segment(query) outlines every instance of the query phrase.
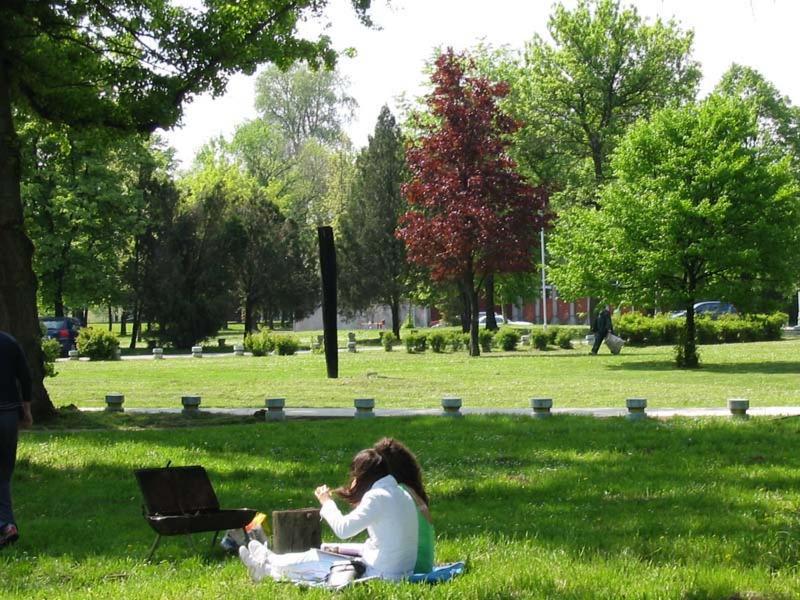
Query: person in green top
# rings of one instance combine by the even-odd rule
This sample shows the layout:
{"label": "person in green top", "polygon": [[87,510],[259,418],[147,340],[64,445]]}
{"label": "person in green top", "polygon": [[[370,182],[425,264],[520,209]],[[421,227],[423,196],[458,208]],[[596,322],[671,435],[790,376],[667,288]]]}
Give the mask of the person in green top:
{"label": "person in green top", "polygon": [[416,457],[403,443],[393,438],[383,438],[372,446],[382,457],[386,463],[389,472],[397,481],[412,497],[417,505],[418,525],[418,538],[417,559],[414,570],[415,573],[428,573],[433,570],[434,558],[435,532],[432,522],[429,508],[430,502],[422,480],[422,472]]}

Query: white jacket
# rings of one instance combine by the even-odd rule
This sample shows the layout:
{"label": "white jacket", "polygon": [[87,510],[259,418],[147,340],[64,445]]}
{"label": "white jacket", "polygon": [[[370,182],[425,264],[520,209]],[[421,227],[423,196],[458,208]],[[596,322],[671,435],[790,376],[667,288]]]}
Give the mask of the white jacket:
{"label": "white jacket", "polygon": [[327,501],[321,507],[321,515],[328,523],[335,534],[342,539],[347,539],[367,529],[369,537],[362,549],[362,557],[367,566],[366,576],[377,576],[387,579],[401,579],[412,574],[416,559],[418,540],[417,510],[413,498],[399,486],[393,476],[388,475],[374,483],[372,487],[365,493],[360,503],[347,515],[343,516],[332,499]]}

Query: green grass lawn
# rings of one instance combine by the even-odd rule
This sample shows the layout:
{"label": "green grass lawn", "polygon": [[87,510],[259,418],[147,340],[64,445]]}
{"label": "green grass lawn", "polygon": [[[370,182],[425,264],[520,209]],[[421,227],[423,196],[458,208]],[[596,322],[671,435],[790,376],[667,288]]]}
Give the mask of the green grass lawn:
{"label": "green grass lawn", "polygon": [[134,431],[107,430],[27,432],[21,439],[15,494],[22,538],[15,547],[0,552],[3,598],[305,598],[332,598],[328,592],[303,592],[282,583],[251,584],[237,558],[195,553],[183,539],[166,539],[151,565],[142,561],[154,536],[140,515],[140,497],[131,470],[143,466],[205,464],[224,507],[247,506],[265,511],[313,506],[315,485],[342,483],[351,454],[386,434],[396,436],[417,452],[425,472],[437,534],[437,561],[468,560],[468,573],[451,583],[433,587],[382,582],[347,591],[338,598],[545,599],[644,598],[653,599],[796,598],[800,589],[800,490],[798,486],[800,422],[794,418],[740,422],[720,419],[631,422],[560,416],[546,421],[506,417],[467,417],[455,421],[433,418],[295,422]]}
{"label": "green grass lawn", "polygon": [[626,397],[646,397],[652,408],[724,406],[728,397],[747,397],[753,406],[800,405],[800,338],[777,342],[701,346],[702,369],[681,371],[673,366],[671,347],[624,348],[623,354],[590,356],[585,345],[570,350],[494,352],[471,359],[465,352],[438,354],[407,354],[402,348],[390,353],[378,350],[339,354],[340,379],[327,380],[323,354],[305,354],[292,356],[244,357],[103,362],[58,362],[58,375],[46,382],[55,405],[103,406],[105,393],[116,391],[126,395],[126,407],[177,407],[183,394],[200,393],[205,407],[263,407],[264,397],[286,397],[288,407],[351,407],[354,397],[375,397],[377,408],[402,407],[437,407],[442,396],[454,394],[463,398],[466,407],[527,407],[530,396],[552,397],[556,407],[623,406]]}

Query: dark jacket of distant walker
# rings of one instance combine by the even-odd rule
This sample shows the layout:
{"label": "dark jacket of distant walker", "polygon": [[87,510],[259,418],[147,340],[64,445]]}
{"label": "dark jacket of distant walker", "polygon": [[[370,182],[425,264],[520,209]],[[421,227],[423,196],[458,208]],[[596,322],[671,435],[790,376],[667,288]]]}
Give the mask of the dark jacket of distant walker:
{"label": "dark jacket of distant walker", "polygon": [[594,327],[593,327],[595,338],[592,353],[596,354],[605,338],[609,332],[613,332],[613,326],[610,312],[607,308],[603,308],[598,314],[594,322]]}

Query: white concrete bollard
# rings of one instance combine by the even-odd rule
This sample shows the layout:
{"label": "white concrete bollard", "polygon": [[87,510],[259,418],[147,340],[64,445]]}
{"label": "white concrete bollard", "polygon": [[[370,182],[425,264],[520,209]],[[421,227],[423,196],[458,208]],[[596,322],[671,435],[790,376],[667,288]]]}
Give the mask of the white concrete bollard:
{"label": "white concrete bollard", "polygon": [[265,405],[267,409],[265,416],[265,421],[281,421],[285,420],[285,414],[284,410],[285,404],[285,398],[267,398],[265,401]]}
{"label": "white concrete bollard", "polygon": [[163,359],[163,348],[158,347],[153,348],[152,352],[154,360],[159,360]]}
{"label": "white concrete bollard", "polygon": [[233,348],[234,348],[234,355],[237,356],[244,356],[244,345],[242,344],[235,344]]}
{"label": "white concrete bollard", "polygon": [[203,354],[203,350],[202,346],[192,346],[191,349],[192,357],[197,358],[202,358]]}
{"label": "white concrete bollard", "polygon": [[548,398],[531,398],[531,407],[533,411],[533,418],[547,418],[551,416],[551,410],[553,403],[552,399]]}
{"label": "white concrete bollard", "polygon": [[360,398],[354,400],[355,414],[355,418],[368,418],[376,416],[373,410],[375,405],[375,400],[371,398]]}
{"label": "white concrete bollard", "polygon": [[79,351],[77,350],[69,350],[68,353],[69,360],[74,361],[78,361],[79,359]]}
{"label": "white concrete bollard", "polygon": [[626,406],[628,410],[627,418],[633,421],[647,419],[646,411],[647,401],[645,398],[628,398],[626,401]]}
{"label": "white concrete bollard", "polygon": [[196,395],[185,395],[187,396],[182,396],[181,401],[183,407],[182,414],[187,415],[195,414],[199,413],[199,407],[201,403],[201,397]]}
{"label": "white concrete bollard", "polygon": [[731,398],[727,400],[727,405],[732,417],[742,419],[747,419],[750,417],[747,413],[749,406],[749,400],[741,398]]}
{"label": "white concrete bollard", "polygon": [[347,347],[348,351],[348,352],[355,353],[357,352],[356,346],[356,342],[354,341],[348,341]]}
{"label": "white concrete bollard", "polygon": [[461,412],[462,402],[462,398],[452,397],[444,397],[441,401],[441,405],[443,410],[442,415],[452,417],[459,417],[463,416]]}
{"label": "white concrete bollard", "polygon": [[105,412],[124,412],[123,404],[124,402],[124,395],[115,392],[106,395],[105,398],[106,405]]}

